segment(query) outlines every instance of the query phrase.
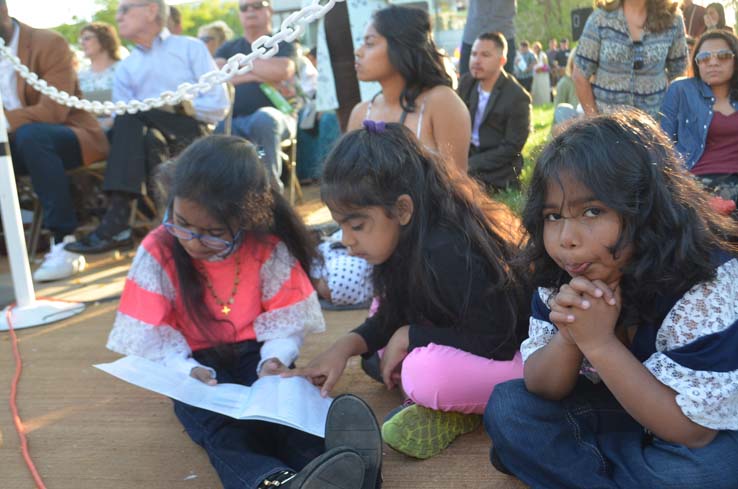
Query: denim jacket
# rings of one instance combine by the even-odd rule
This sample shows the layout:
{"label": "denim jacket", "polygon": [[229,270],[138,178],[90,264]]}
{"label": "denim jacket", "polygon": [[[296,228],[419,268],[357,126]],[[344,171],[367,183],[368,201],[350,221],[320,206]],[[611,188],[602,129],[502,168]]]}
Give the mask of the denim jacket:
{"label": "denim jacket", "polygon": [[[708,132],[713,116],[713,106],[715,102],[715,98],[709,85],[696,78],[688,78],[675,81],[669,87],[661,108],[661,126],[665,133],[674,143],[677,150],[684,158],[687,169],[692,169],[702,156],[704,151]],[[732,100],[731,104],[738,111],[738,100]]]}

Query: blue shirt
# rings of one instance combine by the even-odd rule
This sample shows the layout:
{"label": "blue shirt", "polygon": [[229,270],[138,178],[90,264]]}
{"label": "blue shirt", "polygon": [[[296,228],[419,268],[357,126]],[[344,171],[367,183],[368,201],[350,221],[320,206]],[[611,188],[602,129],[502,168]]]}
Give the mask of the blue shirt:
{"label": "blue shirt", "polygon": [[[660,120],[662,129],[674,143],[677,150],[684,158],[687,169],[692,169],[702,156],[704,152],[707,136],[713,116],[713,109],[715,98],[710,87],[700,79],[694,78],[687,78],[673,82],[667,92],[661,110]],[[738,111],[738,100],[732,100],[731,104]]]}
{"label": "blue shirt", "polygon": [[[197,83],[200,76],[217,68],[204,43],[194,38],[173,35],[165,27],[153,41],[152,45],[149,49],[136,45],[129,56],[118,64],[113,85],[113,101],[122,101],[127,102],[134,99],[140,100],[159,97],[164,91],[175,91],[179,85],[186,82]],[[192,100],[195,116],[198,120],[208,123],[216,123],[226,116],[230,103],[225,85],[221,84],[207,92],[200,94]]]}

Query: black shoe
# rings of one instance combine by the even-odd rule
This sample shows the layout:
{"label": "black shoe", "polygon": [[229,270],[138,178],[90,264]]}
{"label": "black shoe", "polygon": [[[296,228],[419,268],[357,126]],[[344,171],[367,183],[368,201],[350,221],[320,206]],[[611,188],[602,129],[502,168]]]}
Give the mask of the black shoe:
{"label": "black shoe", "polygon": [[361,357],[361,367],[364,372],[370,377],[378,382],[383,383],[383,381],[380,370],[380,356],[376,352],[369,357]]}
{"label": "black shoe", "polygon": [[338,447],[347,447],[356,451],[361,455],[365,467],[364,482],[362,486],[357,486],[357,489],[376,489],[381,487],[382,446],[381,430],[371,409],[362,399],[350,394],[344,394],[336,398],[331,405],[328,412],[325,431],[325,441],[326,451]]}
{"label": "black shoe", "polygon": [[364,474],[364,463],[360,455],[355,451],[345,447],[330,449],[313,460],[290,480],[267,486],[282,487],[290,489],[358,489],[362,487]]}
{"label": "black shoe", "polygon": [[113,250],[130,250],[133,246],[133,242],[131,229],[126,229],[110,238],[104,238],[99,235],[98,231],[94,231],[76,242],[67,244],[65,250],[76,253],[83,254],[93,254],[102,253]]}

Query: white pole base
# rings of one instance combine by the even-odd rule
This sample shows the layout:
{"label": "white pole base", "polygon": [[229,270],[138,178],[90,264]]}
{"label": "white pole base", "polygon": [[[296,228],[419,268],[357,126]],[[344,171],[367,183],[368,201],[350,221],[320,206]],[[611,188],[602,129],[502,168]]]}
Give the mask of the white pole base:
{"label": "white pole base", "polygon": [[[43,325],[62,320],[71,317],[84,311],[85,305],[81,303],[62,301],[36,300],[29,305],[24,307],[12,307],[10,314],[10,318],[14,330]],[[8,306],[0,314],[0,331],[8,331],[7,316],[7,311],[12,306]]]}

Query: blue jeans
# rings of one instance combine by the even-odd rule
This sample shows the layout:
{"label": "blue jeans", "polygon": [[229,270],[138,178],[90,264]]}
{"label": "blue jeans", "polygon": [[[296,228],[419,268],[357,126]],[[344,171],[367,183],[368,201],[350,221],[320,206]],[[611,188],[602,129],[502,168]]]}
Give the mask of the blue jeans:
{"label": "blue jeans", "polygon": [[[192,440],[204,448],[221,480],[224,489],[256,489],[266,477],[282,470],[299,471],[313,459],[324,452],[324,439],[282,425],[260,421],[239,420],[188,405],[174,400],[174,411]],[[260,357],[259,352],[260,343],[248,341],[232,345],[235,350],[232,360],[224,360],[213,350],[195,352],[194,356],[199,362],[216,370],[218,382],[250,385],[257,379],[256,368]]]}
{"label": "blue jeans", "polygon": [[738,431],[721,431],[707,447],[692,449],[647,435],[644,430],[620,405],[604,384],[593,384],[582,377],[571,395],[560,401],[549,401],[528,392],[522,379],[498,385],[492,394],[484,416],[485,426],[500,460],[509,470],[532,488],[560,489],[692,489],[696,488],[735,489],[738,485]]}
{"label": "blue jeans", "polygon": [[[280,111],[273,107],[262,107],[252,114],[241,116],[233,116],[232,123],[232,134],[246,138],[256,146],[261,147],[265,153],[262,159],[267,168],[272,180],[279,188],[284,189],[281,179],[282,169],[282,161],[280,157],[280,142],[296,134],[296,122],[295,118]],[[216,133],[224,133],[224,122],[221,121],[216,128]]]}
{"label": "blue jeans", "polygon": [[37,122],[23,125],[13,132],[10,144],[14,169],[18,175],[30,175],[33,188],[38,197],[43,209],[44,227],[52,231],[57,239],[74,232],[78,225],[70,189],[70,183],[65,171],[82,165],[81,149],[77,137],[69,126]]}

